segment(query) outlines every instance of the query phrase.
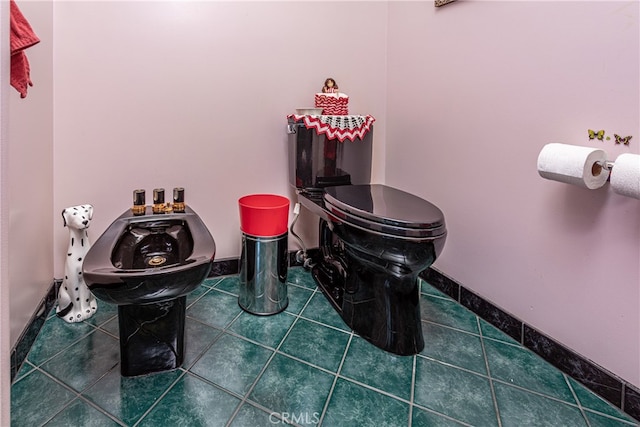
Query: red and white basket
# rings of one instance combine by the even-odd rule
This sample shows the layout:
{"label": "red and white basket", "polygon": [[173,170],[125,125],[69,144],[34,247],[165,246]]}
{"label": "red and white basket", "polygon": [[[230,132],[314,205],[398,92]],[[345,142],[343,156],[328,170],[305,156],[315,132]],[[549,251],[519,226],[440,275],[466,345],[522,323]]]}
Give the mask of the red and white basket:
{"label": "red and white basket", "polygon": [[323,108],[322,115],[348,115],[348,106],[349,96],[343,93],[315,93],[315,108]]}

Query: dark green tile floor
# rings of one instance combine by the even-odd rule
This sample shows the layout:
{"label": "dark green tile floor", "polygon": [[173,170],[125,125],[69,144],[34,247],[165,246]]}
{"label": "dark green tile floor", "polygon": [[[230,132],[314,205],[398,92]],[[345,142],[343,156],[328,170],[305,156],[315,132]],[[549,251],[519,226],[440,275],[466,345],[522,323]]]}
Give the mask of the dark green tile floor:
{"label": "dark green tile floor", "polygon": [[582,426],[593,427],[637,425],[633,420],[423,281],[421,305],[426,347],[418,356],[400,357],[379,350],[349,330],[315,286],[309,274],[301,268],[291,268],[288,275],[290,304],[285,312],[262,318],[243,312],[237,304],[238,276],[211,278],[188,297],[186,362],[181,370],[135,378],[120,377],[117,308],[101,302],[96,316],[80,324],[67,324],[52,313],[44,325],[12,387],[12,427],[23,426],[266,426],[282,424],[362,427],[367,426]]}

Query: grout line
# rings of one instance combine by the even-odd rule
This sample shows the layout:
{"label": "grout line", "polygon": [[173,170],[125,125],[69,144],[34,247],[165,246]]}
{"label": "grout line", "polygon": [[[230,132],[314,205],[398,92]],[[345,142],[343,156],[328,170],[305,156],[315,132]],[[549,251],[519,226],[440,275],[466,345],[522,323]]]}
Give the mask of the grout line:
{"label": "grout line", "polygon": [[275,413],[269,408],[266,407],[257,402],[247,399],[241,399],[240,403],[230,418],[224,426],[227,427],[232,423],[242,407],[245,405],[251,406],[264,412],[269,415],[269,420],[270,424],[279,424],[276,422],[272,421],[271,417],[274,417],[281,422],[286,425],[290,425],[289,422],[282,419],[281,414]]}
{"label": "grout line", "polygon": [[46,420],[42,425],[46,425],[48,423],[58,415],[68,408],[70,404],[82,395],[74,389],[68,385],[47,372],[43,370],[36,366],[32,371],[22,377],[25,378],[31,376],[34,372],[38,372],[43,375],[47,377],[58,385],[62,386],[65,389],[75,395],[69,402],[60,409],[49,416]]}
{"label": "grout line", "polygon": [[317,320],[311,319],[300,314],[300,315],[297,316],[304,320],[318,325],[326,327],[345,334],[349,334],[352,332],[327,324]]}
{"label": "grout line", "polygon": [[340,373],[347,356],[347,354],[354,336],[354,332],[351,332],[347,343],[341,360],[337,370],[334,377],[333,382],[330,389],[325,401],[325,404],[322,411],[321,416],[317,424],[320,426],[322,425],[332,396],[338,379],[340,377]]}
{"label": "grout line", "polygon": [[196,298],[186,305],[186,311],[188,310],[201,300],[202,298],[214,289],[215,288],[205,286],[206,290],[200,295],[196,297]]}
{"label": "grout line", "polygon": [[[75,341],[64,349],[48,359],[44,361],[39,365],[35,367],[43,373],[47,373],[50,377],[55,378],[52,374],[50,376],[47,372],[42,366],[54,359],[73,346],[92,335],[100,332],[112,338],[114,336],[108,333],[107,333],[92,325],[89,325],[93,327],[93,330],[87,334],[84,335],[79,339]],[[79,393],[79,395],[83,393],[93,386],[115,368],[119,365],[120,361],[118,358],[118,361],[103,374],[94,381],[86,385]],[[63,380],[57,380],[57,381],[66,385]],[[69,387],[76,392],[70,385]],[[35,366],[32,362],[31,364]]]}
{"label": "grout line", "polygon": [[[75,402],[79,400],[80,401],[91,406],[102,414],[121,425],[125,426],[124,422],[117,418],[101,407],[84,396],[84,392],[94,385],[95,382],[89,386],[88,386],[81,392],[77,391],[69,385],[46,371],[35,366],[34,369],[25,376],[26,377],[32,374],[36,371],[50,379],[70,392],[75,396],[58,411],[50,415],[46,421],[41,425],[45,425],[50,422],[56,417],[70,407]],[[100,377],[99,381],[116,367],[113,367],[107,371],[107,373]]]}
{"label": "grout line", "polygon": [[103,328],[104,325],[109,322],[105,322],[100,326],[96,327],[98,330],[102,332],[119,341],[120,338],[118,333],[117,335],[108,330]]}
{"label": "grout line", "polygon": [[[261,370],[256,377],[256,378],[242,398],[240,403],[231,415],[225,426],[229,427],[239,412],[240,408],[248,401],[250,405],[253,401],[249,401],[249,397],[252,392],[275,356],[278,354],[283,354],[279,350],[300,318],[300,316],[285,311],[284,314],[291,315],[295,318],[287,331],[281,339],[279,343],[269,358],[265,363]],[[307,307],[312,297],[311,295],[301,310],[301,312]],[[242,310],[239,315],[231,322],[226,326],[231,326],[242,313]],[[227,332],[227,328],[225,328],[225,332]]]}
{"label": "grout line", "polygon": [[[186,317],[192,322],[198,323],[199,324],[221,332],[224,330],[224,327],[215,326],[211,324],[207,323],[201,319],[187,314]],[[231,321],[235,320],[235,318]]]}
{"label": "grout line", "polygon": [[591,427],[591,424],[588,418],[585,413],[584,409],[582,406],[581,402],[578,397],[570,383],[570,382],[566,374],[563,373],[563,378],[569,389],[574,399],[577,404],[579,410],[586,423],[587,427]]}
{"label": "grout line", "polygon": [[175,381],[170,384],[164,391],[144,413],[140,417],[133,425],[135,427],[139,425],[151,411],[153,411],[160,403],[165,396],[174,388],[176,384],[184,378],[188,371],[180,369],[183,373],[177,377]]}
{"label": "grout line", "polygon": [[[593,409],[582,405],[582,403],[577,395],[573,386],[572,386],[570,381],[571,377],[567,374],[563,374],[564,378],[576,401],[578,406],[583,414],[583,415],[587,421],[587,425],[590,425],[590,423],[586,416],[587,413],[591,413],[599,415],[606,418],[614,420],[631,425],[638,425],[634,421],[633,423],[627,419],[622,418]],[[615,408],[619,410],[620,409],[608,402],[601,397],[596,395],[593,395],[606,404]],[[630,417],[631,416],[623,411],[622,412],[626,415]]]}
{"label": "grout line", "polygon": [[487,336],[483,336],[483,339],[486,341],[502,344],[513,347],[525,350],[529,350],[518,342],[513,340],[514,339],[505,334],[505,336],[510,337],[511,341],[505,339],[505,340],[500,339]]}
{"label": "grout line", "polygon": [[[509,340],[489,337],[483,336],[484,339],[494,342],[528,350],[528,349],[508,335],[498,329],[504,335],[509,338]],[[434,325],[458,332],[463,333],[477,337],[480,337],[480,332],[476,333],[445,324],[436,322],[431,320],[422,319],[421,322]],[[480,331],[482,327],[478,327],[478,331]]]}
{"label": "grout line", "polygon": [[[240,404],[236,408],[225,425],[230,426],[233,420],[234,420],[243,404],[248,401],[250,395],[262,377],[264,373],[267,369],[271,362],[278,352],[274,350],[266,362],[245,394],[242,398]],[[280,347],[297,321],[297,318],[295,318],[289,329],[278,345],[276,350]]]}
{"label": "grout line", "polygon": [[461,420],[454,418],[451,416],[437,411],[419,404],[414,404],[414,407],[419,409],[425,412],[431,413],[443,418],[453,421],[457,424],[459,424],[468,427],[475,427],[473,425]]}
{"label": "grout line", "polygon": [[100,406],[89,399],[82,394],[80,394],[77,398],[72,400],[65,408],[65,409],[76,401],[80,401],[85,404],[90,406],[97,410],[101,413],[120,425],[126,426],[123,420],[121,420],[107,411]]}
{"label": "grout line", "polygon": [[330,375],[333,376],[337,375],[337,372],[334,372],[328,369],[299,358],[290,354],[284,352],[280,350],[273,350],[276,352],[280,355],[281,355],[304,364],[321,371]]}
{"label": "grout line", "polygon": [[[311,295],[308,300],[304,307],[300,310],[299,317],[305,320],[319,325],[324,326],[337,331],[348,334],[353,332],[350,330],[345,330],[335,326],[327,324],[317,320],[306,317],[302,314],[310,302],[315,296],[317,293],[322,298],[326,300],[326,298],[319,289],[316,288]],[[332,306],[331,308],[332,312],[336,312],[335,311]]]}
{"label": "grout line", "polygon": [[478,337],[480,333],[477,333],[462,329],[452,326],[430,320],[422,319],[421,322],[424,323],[432,324],[438,326],[458,332],[459,332]]}
{"label": "grout line", "polygon": [[[59,351],[50,356],[37,364],[33,361],[29,359],[29,354],[32,352],[30,351],[24,361],[29,361],[33,366],[39,367],[50,361],[56,357],[60,355],[69,349],[69,348],[78,343],[90,335],[96,332],[97,328],[90,324],[87,324],[92,327],[92,329],[75,340],[70,343]],[[59,319],[63,322],[65,320]]]}
{"label": "grout line", "polygon": [[[27,362],[34,368],[28,374],[24,375],[21,379],[26,377],[37,371],[54,381],[76,395],[71,401],[60,410],[52,415],[46,422],[49,422],[65,410],[76,400],[80,400],[88,404],[96,409],[100,412],[121,425],[125,425],[123,421],[115,417],[106,410],[86,397],[85,393],[113,371],[117,369],[120,364],[120,359],[110,368],[93,382],[89,383],[79,392],[62,380],[57,378],[41,367],[74,345],[93,334],[95,334],[99,331],[112,338],[119,339],[108,332],[93,324],[83,321],[93,328],[93,330],[74,341],[64,349],[44,361],[38,367],[31,362]],[[108,322],[111,318],[102,323],[102,325]]]}
{"label": "grout line", "polygon": [[408,423],[408,427],[411,427],[413,421],[412,419],[414,403],[415,389],[416,372],[417,360],[417,355],[414,354],[412,364],[412,373],[411,380],[410,397],[409,412]]}
{"label": "grout line", "polygon": [[[273,352],[277,351],[276,349],[280,346],[273,347],[269,345],[255,340],[245,336],[239,333],[229,329],[225,329],[221,335],[226,334],[242,340],[253,344]],[[287,315],[295,317],[289,313],[283,313],[283,315]],[[295,318],[291,326],[296,322]]]}
{"label": "grout line", "polygon": [[243,401],[243,396],[239,393],[235,391],[228,389],[197,373],[186,370],[184,370],[186,374],[191,377],[195,378],[219,390],[236,398],[240,401]]}
{"label": "grout line", "polygon": [[418,353],[417,357],[431,361],[438,364],[452,368],[472,374],[481,377],[485,379],[489,379],[489,375],[468,369],[468,368],[463,367],[428,356],[423,355]]}
{"label": "grout line", "polygon": [[477,427],[472,424],[470,424],[464,421],[454,418],[450,415],[444,414],[433,409],[420,405],[416,403],[413,408],[417,408],[422,411],[437,415],[439,417],[445,418],[448,420],[454,421],[457,425],[458,424],[468,427]]}
{"label": "grout line", "polygon": [[438,294],[426,292],[420,292],[421,297],[422,296],[429,297],[437,299],[459,303],[458,301],[448,295],[444,294]]}
{"label": "grout line", "polygon": [[[492,378],[493,382],[504,385],[531,394],[544,398],[573,407],[577,409],[579,408],[579,404],[569,402],[558,397],[547,394],[534,390],[503,380],[496,378]],[[610,418],[614,418],[617,420],[623,421],[627,421],[625,419],[612,417],[609,415]],[[589,409],[590,412],[601,413],[597,411]],[[609,405],[617,409],[620,409],[610,404]]]}
{"label": "grout line", "polygon": [[210,288],[207,292],[199,297],[197,301],[198,301],[207,294],[208,294],[213,291],[217,292],[231,296],[235,298],[239,298],[237,294],[234,294],[226,290],[217,288]]}
{"label": "grout line", "polygon": [[484,342],[484,337],[482,333],[482,329],[480,324],[480,320],[478,316],[476,316],[476,320],[478,324],[478,328],[480,335],[480,341],[488,377],[494,408],[498,423],[498,427],[502,427],[502,423],[500,413],[500,411],[494,386],[490,368]]}
{"label": "grout line", "polygon": [[345,380],[362,387],[379,393],[388,397],[392,398],[401,402],[409,405],[410,401],[406,399],[399,396],[393,394],[389,392],[375,387],[357,380],[341,375],[337,375],[341,379]]}
{"label": "grout line", "polygon": [[[203,286],[206,286],[212,288],[216,287],[217,285],[228,277],[233,277],[233,275],[229,276],[218,276],[205,278],[203,282],[202,283]],[[205,282],[212,282],[212,284],[205,284]]]}
{"label": "grout line", "polygon": [[112,420],[118,424],[127,427],[123,420],[121,420],[104,409],[97,404],[93,402],[82,394],[80,394],[77,399],[73,399],[75,400],[69,403],[71,404],[75,401],[80,401],[87,405],[92,407]]}
{"label": "grout line", "polygon": [[80,394],[83,394],[100,381],[104,378],[110,373],[118,368],[120,364],[120,360],[118,357],[118,361],[110,368],[93,382],[84,387]]}
{"label": "grout line", "polygon": [[224,331],[218,328],[212,326],[208,324],[202,322],[194,318],[189,318],[193,321],[205,326],[218,332],[218,333],[214,338],[200,353],[189,365],[188,367],[183,363],[182,368],[187,371],[188,371],[197,364],[200,360],[209,350],[210,348],[224,336]]}
{"label": "grout line", "polygon": [[[403,403],[410,404],[411,403],[407,400],[383,390],[374,387],[356,380],[340,375],[339,374],[339,378],[350,382],[362,387],[381,394],[394,399]],[[443,417],[461,424],[467,426],[471,427],[471,425],[465,422],[434,410],[416,403],[414,401],[413,406],[421,410],[435,414],[439,416]]]}

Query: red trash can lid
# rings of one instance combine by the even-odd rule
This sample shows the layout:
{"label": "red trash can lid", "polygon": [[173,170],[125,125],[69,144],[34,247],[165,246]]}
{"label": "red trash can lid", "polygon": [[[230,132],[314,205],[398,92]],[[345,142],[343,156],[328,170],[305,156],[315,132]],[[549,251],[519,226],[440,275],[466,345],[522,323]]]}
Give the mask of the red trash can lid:
{"label": "red trash can lid", "polygon": [[278,236],[287,232],[288,228],[289,207],[290,203],[289,199],[283,196],[271,194],[254,194],[241,197],[238,201],[239,205],[241,231],[252,236],[267,237]]}

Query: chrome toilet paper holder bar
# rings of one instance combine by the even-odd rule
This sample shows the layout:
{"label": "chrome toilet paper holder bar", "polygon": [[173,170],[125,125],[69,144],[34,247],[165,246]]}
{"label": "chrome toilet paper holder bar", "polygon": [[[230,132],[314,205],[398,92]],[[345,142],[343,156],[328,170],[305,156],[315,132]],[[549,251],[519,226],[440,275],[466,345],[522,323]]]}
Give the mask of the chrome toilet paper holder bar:
{"label": "chrome toilet paper holder bar", "polygon": [[595,176],[600,174],[602,170],[606,170],[609,172],[609,176],[608,176],[606,181],[610,183],[611,177],[610,175],[614,165],[613,161],[606,160],[604,161],[596,161],[593,166],[592,168],[592,172]]}
{"label": "chrome toilet paper holder bar", "polygon": [[606,160],[602,162],[595,162],[604,169],[606,169],[609,171],[611,171],[613,169],[614,163],[613,161]]}
{"label": "chrome toilet paper holder bar", "polygon": [[[603,161],[595,161],[592,166],[592,173],[595,177],[596,176],[601,174],[602,170],[607,170],[608,173],[609,171],[609,176],[614,165],[614,161],[605,160]],[[608,176],[607,181],[611,180]]]}

